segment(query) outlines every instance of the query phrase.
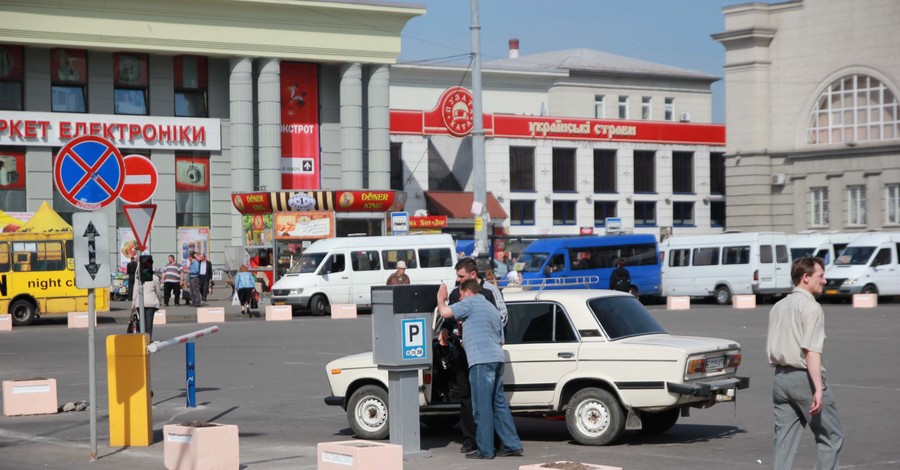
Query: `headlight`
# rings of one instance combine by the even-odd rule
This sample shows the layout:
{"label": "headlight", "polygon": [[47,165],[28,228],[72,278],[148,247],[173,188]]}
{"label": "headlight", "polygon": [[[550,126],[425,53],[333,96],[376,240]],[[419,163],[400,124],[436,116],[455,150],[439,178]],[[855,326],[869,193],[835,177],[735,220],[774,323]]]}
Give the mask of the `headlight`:
{"label": "headlight", "polygon": [[854,285],[857,284],[858,280],[858,279],[853,278],[855,279],[848,279],[845,281],[844,281],[843,285],[848,286]]}
{"label": "headlight", "polygon": [[303,290],[304,289],[292,289],[289,291],[289,295],[298,295],[302,294]]}

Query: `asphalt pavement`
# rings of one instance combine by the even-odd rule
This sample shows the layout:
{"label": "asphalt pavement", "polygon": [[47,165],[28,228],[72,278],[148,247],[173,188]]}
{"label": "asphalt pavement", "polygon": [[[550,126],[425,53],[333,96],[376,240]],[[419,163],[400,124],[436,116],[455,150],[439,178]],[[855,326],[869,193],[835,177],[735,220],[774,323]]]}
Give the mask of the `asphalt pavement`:
{"label": "asphalt pavement", "polygon": [[[198,420],[239,425],[241,469],[316,469],[316,443],[354,439],[342,409],[325,405],[322,399],[329,394],[324,365],[332,359],[371,349],[371,317],[366,314],[344,320],[296,315],[291,321],[273,322],[240,316],[240,308],[223,299],[224,291],[209,304],[226,308],[227,315],[218,333],[197,340],[197,408],[186,407],[184,348],[172,347],[151,355],[154,441],[149,447],[110,448],[105,341],[106,336],[124,333],[129,310],[127,303],[114,302],[110,313],[100,313],[97,329],[98,461],[90,463],[90,416],[87,411],[18,417],[0,416],[0,468],[6,470],[163,469],[163,425]],[[482,461],[466,460],[459,452],[459,428],[436,430],[422,428],[421,446],[432,456],[405,461],[405,469],[515,469],[521,465],[566,460],[618,466],[628,469],[768,468],[772,434],[771,388],[772,372],[764,357],[768,305],[742,311],[713,305],[698,305],[687,311],[666,311],[664,305],[651,305],[651,311],[671,333],[731,338],[742,343],[744,358],[739,373],[750,377],[750,389],[740,392],[736,404],[720,404],[706,410],[695,409],[666,434],[652,437],[628,431],[620,442],[606,447],[578,446],[569,438],[564,421],[516,417],[516,426],[524,444],[525,456]],[[900,367],[897,363],[897,338],[900,334],[900,309],[896,303],[869,309],[854,309],[847,304],[825,305],[827,338],[824,355],[828,381],[844,421],[847,436],[840,468],[891,469],[900,467],[900,451],[894,442],[900,431]],[[58,380],[58,403],[88,399],[87,331],[67,328],[65,320],[47,319],[31,326],[0,333],[0,380],[42,376]],[[200,329],[192,307],[169,307],[168,324],[156,326],[153,339],[165,339]],[[808,430],[798,452],[795,468],[812,468],[815,463],[815,442]]]}

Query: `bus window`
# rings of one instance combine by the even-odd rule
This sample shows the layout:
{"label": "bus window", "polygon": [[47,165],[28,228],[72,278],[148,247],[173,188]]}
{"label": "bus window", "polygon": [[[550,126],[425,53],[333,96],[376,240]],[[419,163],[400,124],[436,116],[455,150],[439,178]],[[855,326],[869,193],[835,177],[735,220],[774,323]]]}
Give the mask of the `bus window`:
{"label": "bus window", "polygon": [[766,264],[772,263],[774,259],[771,245],[760,245],[760,262]]}
{"label": "bus window", "polygon": [[697,248],[693,250],[693,266],[700,266],[719,265],[719,247],[712,247],[710,248]]}
{"label": "bus window", "polygon": [[37,268],[34,270],[49,271],[56,271],[66,269],[66,264],[62,242],[37,242]]}
{"label": "bus window", "polygon": [[776,255],[776,263],[790,263],[789,251],[787,245],[776,245],[775,249]]}
{"label": "bus window", "polygon": [[682,267],[690,265],[690,249],[676,249],[670,251],[669,267]]}
{"label": "bus window", "polygon": [[383,259],[384,269],[389,270],[395,270],[397,261],[404,261],[408,269],[413,269],[417,268],[416,249],[391,249],[389,250],[383,250],[381,254]]}
{"label": "bus window", "polygon": [[737,247],[725,247],[723,251],[723,257],[722,264],[725,265],[749,264],[750,252],[750,246],[739,246]]}
{"label": "bus window", "polygon": [[0,243],[0,272],[8,272],[10,268],[10,256],[9,247],[8,243]]}

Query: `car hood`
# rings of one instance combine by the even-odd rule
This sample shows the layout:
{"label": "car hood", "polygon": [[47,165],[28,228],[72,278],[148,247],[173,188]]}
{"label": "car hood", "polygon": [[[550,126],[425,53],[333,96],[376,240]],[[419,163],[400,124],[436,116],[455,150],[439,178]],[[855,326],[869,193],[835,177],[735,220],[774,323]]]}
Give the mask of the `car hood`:
{"label": "car hood", "polygon": [[303,288],[312,284],[316,275],[313,273],[292,273],[283,275],[272,287],[272,289],[284,289]]}
{"label": "car hood", "polygon": [[336,359],[328,363],[327,369],[331,369],[338,368],[346,370],[360,369],[365,368],[375,368],[372,352],[365,352]]}
{"label": "car hood", "polygon": [[633,345],[642,345],[664,347],[682,350],[687,354],[693,354],[714,351],[720,351],[736,349],[740,349],[740,344],[733,340],[717,338],[684,336],[675,336],[666,334],[664,335],[649,335],[625,339],[620,342]]}

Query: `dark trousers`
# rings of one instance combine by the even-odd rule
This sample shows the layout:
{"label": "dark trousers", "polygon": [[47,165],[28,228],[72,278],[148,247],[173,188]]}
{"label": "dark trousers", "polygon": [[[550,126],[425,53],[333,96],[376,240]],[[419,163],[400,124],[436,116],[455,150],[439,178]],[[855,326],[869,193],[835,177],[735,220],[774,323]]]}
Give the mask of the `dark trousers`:
{"label": "dark trousers", "polygon": [[460,421],[459,425],[463,436],[463,444],[470,444],[474,446],[476,442],[476,424],[474,418],[471,399],[471,391],[467,358],[465,350],[461,348],[455,362],[456,377],[455,377],[459,395],[460,411]]}
{"label": "dark trousers", "polygon": [[198,279],[200,279],[200,292],[202,301],[207,301],[207,296],[209,291],[210,277],[206,276],[202,276]]}
{"label": "dark trousers", "polygon": [[176,282],[164,282],[164,300],[165,306],[169,306],[170,296],[174,292],[174,305],[178,306],[180,303],[180,292],[181,290],[180,283]]}
{"label": "dark trousers", "polygon": [[201,282],[199,277],[193,277],[189,279],[190,285],[191,301],[191,305],[195,307],[201,307],[201,296],[200,291],[201,287]]}

